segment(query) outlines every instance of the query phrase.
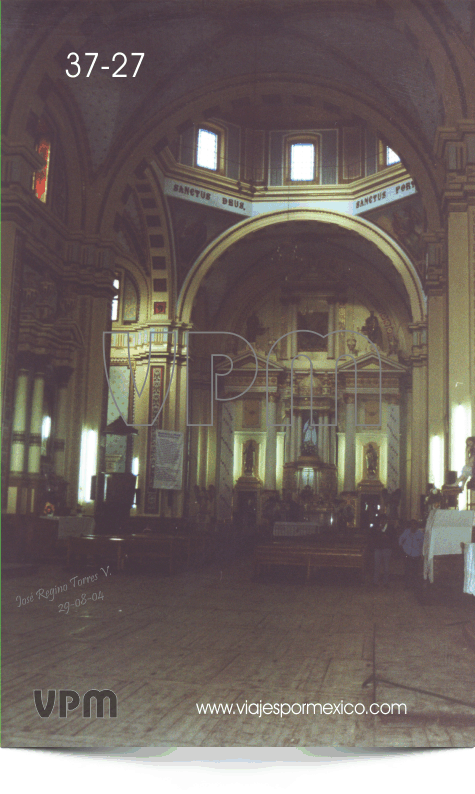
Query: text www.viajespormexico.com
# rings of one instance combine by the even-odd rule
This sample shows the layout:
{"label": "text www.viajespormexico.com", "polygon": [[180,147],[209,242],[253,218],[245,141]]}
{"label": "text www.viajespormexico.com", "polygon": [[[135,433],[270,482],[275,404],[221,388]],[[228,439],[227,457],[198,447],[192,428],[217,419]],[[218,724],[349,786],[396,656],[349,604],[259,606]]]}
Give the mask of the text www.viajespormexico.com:
{"label": "text www.viajespormexico.com", "polygon": [[198,713],[204,715],[250,715],[260,717],[264,715],[275,715],[281,718],[285,716],[308,715],[312,716],[339,715],[353,716],[370,715],[407,714],[407,706],[403,703],[374,703],[367,705],[360,702],[355,704],[342,701],[338,703],[288,703],[250,702],[246,701],[242,704],[234,703],[216,703],[196,704]]}

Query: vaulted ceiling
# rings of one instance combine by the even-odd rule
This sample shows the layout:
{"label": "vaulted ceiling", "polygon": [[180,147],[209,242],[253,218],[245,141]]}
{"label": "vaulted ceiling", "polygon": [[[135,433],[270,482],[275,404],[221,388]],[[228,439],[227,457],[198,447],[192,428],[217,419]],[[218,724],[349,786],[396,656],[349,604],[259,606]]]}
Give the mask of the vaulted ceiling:
{"label": "vaulted ceiling", "polygon": [[[473,35],[469,2],[430,3],[424,0],[381,2],[377,0],[279,0],[138,0],[131,2],[3,2],[2,7],[3,58],[5,63],[4,123],[8,125],[14,110],[15,92],[28,75],[32,98],[46,75],[73,106],[75,118],[85,136],[92,172],[113,162],[114,155],[152,121],[163,120],[172,108],[185,107],[191,96],[201,99],[201,113],[207,113],[210,87],[229,81],[229,87],[222,103],[221,116],[249,126],[306,128],[321,117],[326,123],[353,115],[353,99],[360,96],[366,108],[385,108],[395,124],[399,122],[431,150],[437,126],[474,111],[474,97],[461,72],[473,61]],[[137,78],[115,79],[98,64],[110,64],[115,52],[145,52]],[[99,52],[98,63],[90,77],[68,78],[64,70],[68,63],[65,56],[70,52]],[[328,89],[337,89],[338,101],[329,101]],[[321,85],[321,98],[309,86]],[[279,80],[286,83],[285,91],[279,88]]]}
{"label": "vaulted ceiling", "polygon": [[249,234],[228,249],[207,274],[202,286],[206,289],[210,322],[219,328],[237,307],[245,307],[245,313],[265,299],[270,292],[282,289],[284,295],[288,289],[287,283],[298,277],[300,271],[305,273],[305,278],[323,286],[329,281],[334,282],[343,292],[347,289],[355,289],[368,300],[385,304],[387,299],[410,320],[411,311],[406,290],[400,276],[390,262],[378,248],[360,235],[328,223],[293,221]]}

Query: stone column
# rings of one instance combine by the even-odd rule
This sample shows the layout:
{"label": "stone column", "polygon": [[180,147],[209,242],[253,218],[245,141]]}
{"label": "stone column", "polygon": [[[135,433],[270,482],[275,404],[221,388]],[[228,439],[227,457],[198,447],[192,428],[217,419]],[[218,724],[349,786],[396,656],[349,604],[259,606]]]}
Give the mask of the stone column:
{"label": "stone column", "polygon": [[206,487],[207,442],[207,428],[203,426],[206,422],[207,405],[206,400],[209,404],[209,390],[203,389],[200,383],[190,383],[189,407],[188,408],[190,414],[188,432],[190,436],[190,486],[190,498],[193,502],[194,497],[191,494],[194,484],[202,487]]}
{"label": "stone column", "polygon": [[41,434],[43,415],[43,405],[45,378],[44,373],[40,372],[36,372],[34,376],[31,414],[30,423],[30,430],[28,456],[28,474],[39,474],[40,470],[41,450]]}
{"label": "stone column", "polygon": [[[446,317],[446,324],[441,318],[441,329],[445,326],[447,330],[447,343],[444,352],[447,374],[445,393],[443,381],[438,384],[438,392],[446,394],[447,402],[444,413],[448,420],[448,448],[445,452],[446,468],[459,473],[465,462],[465,438],[474,434],[475,413],[473,407],[473,396],[475,388],[475,369],[473,365],[475,346],[475,127],[473,120],[463,119],[449,127],[438,128],[436,139],[436,154],[445,160],[446,172],[446,183],[442,198],[447,219],[447,250]],[[444,291],[444,255],[431,261],[428,247],[428,275],[431,281],[440,281],[440,292]],[[458,509],[466,509],[466,492],[458,500]],[[433,403],[431,410],[431,418],[440,407]],[[430,378],[432,384],[435,379],[431,365]],[[435,428],[440,432],[440,418]]]}
{"label": "stone column", "polygon": [[328,298],[328,307],[329,311],[328,322],[328,332],[327,359],[334,359],[338,334],[333,333],[336,329],[336,318],[337,306],[335,298]]}
{"label": "stone column", "polygon": [[[448,226],[448,382],[450,449],[449,465],[451,470],[456,470],[458,475],[465,461],[465,438],[471,434],[471,409],[473,397],[471,393],[470,375],[472,366],[470,351],[470,339],[471,327],[474,319],[470,304],[470,263],[475,251],[471,250],[469,234],[469,218],[467,212],[449,212]],[[461,499],[458,507],[462,507]]]}
{"label": "stone column", "polygon": [[20,370],[17,375],[16,381],[14,405],[12,445],[10,459],[10,471],[13,473],[23,473],[25,466],[25,441],[27,421],[27,407],[28,379],[29,375],[28,370]]}
{"label": "stone column", "polygon": [[297,459],[298,455],[296,451],[298,448],[298,419],[297,412],[294,410],[293,416],[292,413],[289,418],[291,423],[291,461],[293,462]]}
{"label": "stone column", "polygon": [[295,438],[296,445],[294,455],[294,460],[298,459],[301,453],[302,439],[302,429],[303,425],[301,413],[299,412],[296,418],[296,430],[297,430]]}
{"label": "stone column", "polygon": [[338,446],[338,490],[339,492],[344,490],[345,474],[345,434],[339,430],[335,435],[335,441]]}
{"label": "stone column", "polygon": [[447,268],[445,246],[445,241],[440,234],[426,234],[427,260],[426,290],[428,294],[427,308],[428,398],[428,427],[430,431],[429,444],[429,470],[428,479],[440,488],[445,481],[445,459],[447,452],[445,448],[446,430],[447,365],[447,300],[445,275]]}
{"label": "stone column", "polygon": [[393,491],[400,487],[400,468],[399,464],[400,458],[400,412],[399,399],[396,397],[390,397],[387,407],[387,489]]}
{"label": "stone column", "polygon": [[201,487],[207,487],[208,439],[208,432],[210,428],[206,426],[210,421],[210,412],[209,408],[210,402],[210,397],[209,388],[203,388],[198,390],[199,407],[198,412],[200,426],[196,429],[198,433],[198,457],[197,484]]}
{"label": "stone column", "polygon": [[351,491],[355,490],[355,463],[356,459],[355,452],[355,406],[354,395],[345,395],[346,411],[345,451],[345,462],[344,491]]}
{"label": "stone column", "polygon": [[234,401],[220,403],[219,415],[219,429],[220,433],[219,442],[219,455],[218,486],[216,510],[216,515],[218,520],[230,520],[232,516],[233,478],[234,452],[234,425],[235,405]]}
{"label": "stone column", "polygon": [[410,482],[411,486],[410,495],[410,512],[413,519],[420,516],[420,496],[425,493],[428,479],[427,462],[428,458],[427,449],[427,360],[425,340],[425,332],[422,324],[415,326],[409,326],[413,333],[413,342],[412,398],[411,437],[411,464]]}
{"label": "stone column", "polygon": [[69,409],[67,385],[67,381],[61,381],[58,386],[56,397],[55,422],[55,435],[53,444],[54,454],[54,470],[57,475],[65,477],[65,442],[67,433]]}
{"label": "stone column", "polygon": [[324,447],[323,424],[323,413],[319,409],[318,414],[318,418],[317,422],[318,426],[317,431],[317,449],[319,458],[324,462]]}
{"label": "stone column", "polygon": [[[292,448],[291,444],[292,438],[292,434],[291,427],[288,425],[285,429],[284,452],[284,463],[290,462],[292,457]],[[290,424],[290,417],[286,411],[285,416],[285,421]]]}
{"label": "stone column", "polygon": [[336,427],[331,424],[329,428],[330,438],[330,455],[329,462],[334,465],[336,464],[336,446],[337,442],[336,435]]}
{"label": "stone column", "polygon": [[265,487],[271,490],[275,490],[276,486],[276,453],[277,427],[275,426],[276,420],[276,398],[273,394],[268,396],[268,424],[266,428],[266,442],[265,465]]}
{"label": "stone column", "polygon": [[186,507],[185,502],[185,489],[188,488],[186,462],[188,446],[188,429],[186,425],[186,392],[187,370],[185,362],[178,362],[176,366],[176,371],[174,374],[173,381],[176,377],[175,390],[176,407],[174,421],[174,431],[183,432],[184,447],[183,474],[183,480],[182,489],[174,493],[172,515],[177,516],[182,516]]}
{"label": "stone column", "polygon": [[329,418],[328,413],[329,412],[325,411],[323,417],[323,428],[322,426],[323,434],[323,461],[328,464],[330,461],[330,447]]}

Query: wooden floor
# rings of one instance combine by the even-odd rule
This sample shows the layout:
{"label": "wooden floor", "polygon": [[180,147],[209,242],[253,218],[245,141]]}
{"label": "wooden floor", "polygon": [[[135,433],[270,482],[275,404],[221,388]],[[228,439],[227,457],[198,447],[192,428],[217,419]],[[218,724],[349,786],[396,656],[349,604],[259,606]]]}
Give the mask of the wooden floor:
{"label": "wooden floor", "polygon": [[[252,581],[252,561],[243,559],[227,567],[184,572],[172,577],[144,573],[120,574],[98,570],[67,571],[59,566],[40,566],[36,572],[3,580],[2,746],[85,747],[116,746],[274,746],[423,747],[473,746],[475,742],[475,650],[467,641],[462,627],[474,617],[475,598],[434,598],[423,605],[395,575],[388,590],[359,583],[358,574],[322,572],[305,585],[301,572],[283,578],[279,570],[260,582]],[[57,703],[50,717],[41,719],[34,706],[33,690],[62,689],[84,692],[93,689],[111,688],[118,697],[118,718],[84,718],[79,708],[64,719],[59,717]],[[401,717],[292,714],[285,716],[251,714],[259,701],[278,704],[327,703],[407,703],[408,715]],[[242,709],[247,700],[248,714],[199,715],[195,704],[234,703]],[[473,708],[412,690],[381,683],[361,685],[374,672],[380,678],[474,704]],[[60,603],[101,591],[105,597],[71,609],[69,614],[59,611]],[[56,588],[69,582],[69,591],[54,594],[54,600],[37,600],[36,591]],[[72,589],[70,577],[97,574],[97,580]],[[33,601],[20,607],[18,598],[32,596]]]}

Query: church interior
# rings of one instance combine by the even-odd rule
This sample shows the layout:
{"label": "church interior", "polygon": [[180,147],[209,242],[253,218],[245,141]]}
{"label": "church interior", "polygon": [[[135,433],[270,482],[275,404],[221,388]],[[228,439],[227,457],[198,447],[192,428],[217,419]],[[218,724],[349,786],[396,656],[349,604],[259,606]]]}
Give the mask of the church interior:
{"label": "church interior", "polygon": [[[9,746],[189,745],[194,746],[473,746],[475,735],[475,589],[464,589],[461,544],[474,549],[475,454],[475,11],[466,0],[348,0],[154,0],[50,3],[2,2],[2,415],[3,743]],[[364,713],[329,717],[199,713],[195,704],[265,702],[364,703]],[[75,705],[65,717],[40,715],[32,692],[112,690],[119,702],[118,717],[86,720]],[[408,588],[399,536],[413,519],[433,556],[419,576]],[[378,584],[372,537],[383,515],[394,534],[386,580]],[[427,521],[437,513],[448,517],[452,546],[438,555],[428,540]],[[406,715],[371,713],[371,703],[407,703]]]}

